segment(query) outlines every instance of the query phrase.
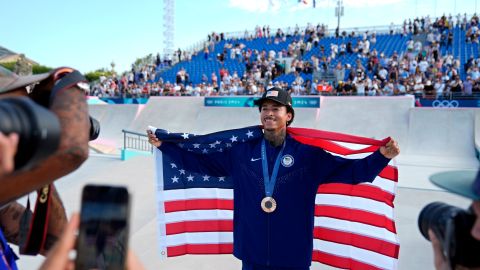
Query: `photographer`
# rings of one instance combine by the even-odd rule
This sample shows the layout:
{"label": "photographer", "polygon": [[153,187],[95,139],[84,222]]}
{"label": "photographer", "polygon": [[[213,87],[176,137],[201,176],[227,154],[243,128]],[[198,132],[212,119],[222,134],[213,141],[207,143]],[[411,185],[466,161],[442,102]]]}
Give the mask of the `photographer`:
{"label": "photographer", "polygon": [[[0,226],[5,237],[1,237],[2,245],[0,257],[8,254],[8,264],[14,265],[15,256],[8,247],[6,241],[20,246],[24,242],[28,254],[34,255],[38,252],[44,255],[53,245],[62,232],[67,222],[64,206],[52,182],[78,168],[88,158],[88,151],[89,131],[92,123],[88,115],[84,89],[81,84],[85,79],[79,72],[69,68],[60,68],[47,73],[29,76],[18,76],[0,66],[0,101],[3,107],[3,112],[0,124],[0,132],[13,127],[20,128],[18,135],[0,136],[0,181],[2,185],[0,192]],[[38,232],[38,228],[33,225],[37,217],[31,217],[31,211],[13,200],[36,190],[38,191],[37,204],[40,197],[46,194],[47,208],[45,216],[41,221],[43,234]],[[47,123],[42,123],[51,128],[54,135],[52,141],[37,139],[33,145],[27,140],[22,142],[22,139],[40,137],[39,130],[35,130],[28,125],[38,124],[39,118]],[[29,247],[30,243],[41,243],[38,249]],[[19,156],[23,157],[24,165],[16,161]],[[43,110],[49,113],[41,116],[35,114]],[[33,238],[43,237],[43,240],[29,242]],[[37,105],[26,98],[21,99],[20,96],[28,97],[39,105]],[[41,117],[47,115],[51,123]],[[15,167],[13,163],[11,155],[15,155]],[[24,153],[34,153],[32,158]],[[25,107],[14,107],[22,103]],[[38,149],[42,149],[42,153],[34,152]],[[21,239],[25,231],[27,235]],[[45,137],[51,134],[41,134]],[[54,141],[53,146],[48,145]]]}
{"label": "photographer", "polygon": [[[460,264],[456,264],[454,259],[450,259],[451,255],[448,253],[453,253],[457,260],[462,260],[458,257],[465,257],[469,256],[469,261],[478,266],[479,264],[478,254],[480,254],[479,243],[480,245],[480,171],[476,175],[472,171],[452,172],[434,174],[430,179],[434,184],[449,191],[473,200],[470,210],[474,220],[470,231],[464,232],[471,241],[461,244],[459,239],[454,238],[459,234],[452,235],[454,239],[449,241],[456,244],[442,243],[447,240],[441,240],[441,236],[437,235],[432,228],[428,228],[428,237],[431,241],[434,255],[434,265],[437,270],[460,269],[480,269],[477,267],[473,268],[468,268]],[[455,215],[460,216],[457,209],[451,206],[446,206],[451,209],[446,209],[436,208],[437,212],[443,212],[449,215],[451,219],[455,219]],[[458,226],[453,220],[448,226],[447,224],[445,232],[450,227],[461,227],[456,229],[463,232],[462,226]],[[460,248],[464,248],[463,252],[456,252],[455,249],[459,250]],[[422,212],[428,212],[427,206]],[[464,251],[467,251],[470,255],[466,255]],[[446,252],[445,249],[454,249]],[[421,215],[419,221],[423,218]],[[443,235],[443,238],[449,238]],[[472,262],[471,257],[474,258]]]}
{"label": "photographer", "polygon": [[[0,191],[0,205],[4,204],[40,188],[77,169],[88,158],[88,145],[90,124],[86,101],[83,88],[79,81],[70,79],[69,75],[74,73],[72,69],[60,68],[44,74],[20,77],[0,66],[0,98],[24,96],[28,96],[36,102],[48,108],[58,118],[60,126],[60,132],[59,145],[57,150],[40,163],[27,170],[17,170],[7,176],[0,177],[2,187]],[[63,87],[52,93],[55,84]],[[32,84],[36,84],[32,89]]]}

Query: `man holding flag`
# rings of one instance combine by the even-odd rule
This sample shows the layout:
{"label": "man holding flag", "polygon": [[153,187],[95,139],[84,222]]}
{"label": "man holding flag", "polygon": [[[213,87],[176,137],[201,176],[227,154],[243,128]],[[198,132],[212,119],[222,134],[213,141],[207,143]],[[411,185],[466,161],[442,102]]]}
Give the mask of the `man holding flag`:
{"label": "man holding flag", "polygon": [[[287,129],[294,119],[292,100],[288,92],[277,88],[272,88],[265,92],[261,98],[254,103],[259,106],[262,127],[252,127],[200,136],[184,133],[180,135],[173,135],[158,129],[147,130],[149,142],[160,150],[163,162],[163,189],[167,192],[176,189],[194,190],[218,187],[233,190],[233,253],[242,263],[243,270],[264,269],[299,270],[310,269],[312,258],[315,207],[317,191],[320,185],[329,183],[354,184],[373,181],[377,176],[400,151],[396,142],[392,139],[385,141],[383,146],[378,146],[373,153],[362,159],[349,159],[330,154],[312,141],[299,139],[302,129]],[[174,227],[173,222],[165,229],[174,233],[198,231],[182,223],[182,229]],[[165,201],[165,212],[174,211],[170,200],[174,201],[169,192]],[[173,243],[168,253],[179,255],[198,252],[178,251]],[[204,253],[228,253],[232,251],[222,250],[222,246],[216,246],[216,252],[210,252],[204,249]],[[183,209],[187,203],[183,200],[180,206],[176,206]],[[175,171],[171,173],[165,171],[171,167]],[[197,201],[197,208],[203,202]]]}

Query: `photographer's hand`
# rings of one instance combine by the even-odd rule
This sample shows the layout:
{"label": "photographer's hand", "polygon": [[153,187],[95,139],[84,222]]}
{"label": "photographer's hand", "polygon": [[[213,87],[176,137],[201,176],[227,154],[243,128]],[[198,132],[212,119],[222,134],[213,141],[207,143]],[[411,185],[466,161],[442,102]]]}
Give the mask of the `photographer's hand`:
{"label": "photographer's hand", "polygon": [[7,136],[0,132],[0,177],[14,170],[14,157],[17,150],[18,141],[19,139],[18,134],[13,133]]}
{"label": "photographer's hand", "polygon": [[[76,232],[79,228],[80,218],[78,213],[73,215],[70,221],[62,234],[61,238],[49,252],[46,259],[43,263],[39,270],[59,269],[74,269],[74,262],[70,256],[70,252],[75,249]],[[143,270],[144,268],[136,256],[133,251],[129,250],[127,255],[126,268],[128,270]]]}
{"label": "photographer's hand", "polygon": [[71,219],[64,231],[60,239],[50,251],[48,254],[46,259],[42,265],[38,270],[57,269],[74,269],[74,263],[69,256],[69,253],[74,249],[76,238],[75,234],[78,229],[80,221],[78,214],[74,214]]}
{"label": "photographer's hand", "polygon": [[449,270],[451,269],[443,253],[440,241],[438,240],[432,230],[429,230],[428,232],[430,240],[431,241],[434,254],[434,261],[435,269],[440,270]]}

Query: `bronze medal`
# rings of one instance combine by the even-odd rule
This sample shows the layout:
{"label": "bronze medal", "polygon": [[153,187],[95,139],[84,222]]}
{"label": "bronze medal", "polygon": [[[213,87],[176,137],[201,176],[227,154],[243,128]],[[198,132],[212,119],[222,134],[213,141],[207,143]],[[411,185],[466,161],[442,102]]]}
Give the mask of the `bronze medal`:
{"label": "bronze medal", "polygon": [[277,204],[274,198],[270,197],[266,197],[262,199],[261,203],[261,207],[263,211],[267,213],[271,213],[274,212],[277,206]]}

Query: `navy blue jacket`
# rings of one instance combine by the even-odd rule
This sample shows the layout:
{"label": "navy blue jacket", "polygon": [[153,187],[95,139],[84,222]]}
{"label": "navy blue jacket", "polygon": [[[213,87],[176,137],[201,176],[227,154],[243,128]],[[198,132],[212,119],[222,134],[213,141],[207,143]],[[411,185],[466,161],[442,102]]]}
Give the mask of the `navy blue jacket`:
{"label": "navy blue jacket", "polygon": [[[277,201],[277,209],[272,213],[265,213],[261,208],[261,201],[265,196],[261,156],[261,143],[263,138],[235,145],[228,151],[208,155],[194,154],[184,156],[184,159],[192,159],[183,164],[192,164],[189,170],[195,171],[195,167],[207,164],[214,169],[219,176],[226,175],[233,178],[234,187],[234,255],[241,260],[258,265],[262,265],[274,267],[307,267],[311,265],[313,242],[314,212],[316,192],[320,184],[333,182],[353,184],[364,182],[371,182],[390,161],[377,151],[363,159],[346,159],[332,155],[320,148],[302,144],[287,135],[285,148],[282,154],[293,156],[293,164],[287,167],[280,165],[277,180],[272,197]],[[270,175],[277,155],[281,147],[273,147],[266,143],[267,156]],[[183,150],[174,144],[164,142],[159,149],[166,154]]]}

